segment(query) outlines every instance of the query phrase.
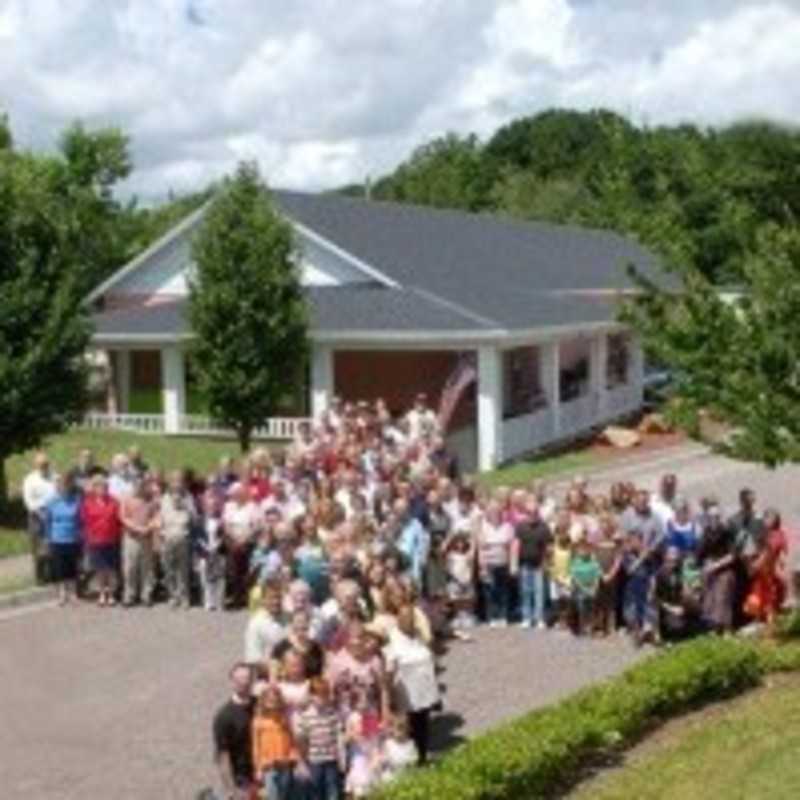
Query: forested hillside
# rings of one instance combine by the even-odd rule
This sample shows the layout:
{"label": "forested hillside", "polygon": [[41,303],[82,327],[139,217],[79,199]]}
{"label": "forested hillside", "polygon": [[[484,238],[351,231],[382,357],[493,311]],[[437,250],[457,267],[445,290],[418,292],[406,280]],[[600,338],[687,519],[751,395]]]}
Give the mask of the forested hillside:
{"label": "forested hillside", "polygon": [[[418,147],[394,172],[377,180],[371,190],[374,198],[485,212],[503,213],[518,217],[609,228],[635,235],[659,252],[670,266],[696,268],[715,283],[739,283],[745,263],[756,253],[765,230],[795,226],[800,212],[800,131],[765,122],[744,122],[722,129],[700,128],[689,124],[672,127],[639,128],[611,111],[550,110],[506,124],[484,143],[474,136],[449,134]],[[360,194],[358,185],[346,188],[348,194]]]}

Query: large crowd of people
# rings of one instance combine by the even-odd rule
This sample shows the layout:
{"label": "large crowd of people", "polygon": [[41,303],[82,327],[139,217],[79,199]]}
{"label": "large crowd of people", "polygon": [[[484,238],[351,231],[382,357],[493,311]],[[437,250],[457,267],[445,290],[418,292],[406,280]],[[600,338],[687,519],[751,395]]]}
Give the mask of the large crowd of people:
{"label": "large crowd of people", "polygon": [[516,623],[534,635],[628,636],[634,644],[671,642],[703,632],[729,633],[755,620],[771,628],[787,597],[787,583],[800,572],[788,564],[787,536],[777,509],[758,510],[753,492],[743,488],[736,511],[726,515],[715,498],[706,496],[696,507],[680,494],[676,475],[664,475],[657,492],[619,482],[607,493],[593,492],[588,481],[576,476],[563,496],[555,497],[544,483],[492,488],[462,476],[439,431],[437,416],[421,395],[407,414],[393,418],[384,403],[344,403],[336,399],[318,420],[301,426],[296,439],[280,451],[260,447],[238,463],[225,457],[211,474],[201,475],[189,468],[167,474],[146,463],[137,449],[115,455],[106,470],[84,449],[71,467],[57,474],[41,452],[23,486],[38,577],[58,583],[60,605],[95,601],[100,607],[167,604],[175,608],[248,608],[243,654],[230,671],[232,695],[215,717],[213,731],[220,781],[231,798],[261,790],[271,799],[358,797],[429,756],[431,716],[441,706],[435,660],[443,641],[470,642],[474,626],[501,627]]}

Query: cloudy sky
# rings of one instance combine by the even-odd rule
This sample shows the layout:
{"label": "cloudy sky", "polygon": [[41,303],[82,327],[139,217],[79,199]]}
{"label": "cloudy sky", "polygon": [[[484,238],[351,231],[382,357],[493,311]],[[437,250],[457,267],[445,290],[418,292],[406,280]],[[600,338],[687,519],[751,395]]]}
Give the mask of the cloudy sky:
{"label": "cloudy sky", "polygon": [[37,148],[51,147],[60,128],[78,117],[90,125],[116,124],[132,136],[136,168],[127,188],[145,198],[202,186],[244,158],[256,158],[273,186],[318,189],[382,173],[406,156],[414,145],[449,130],[487,135],[508,119],[554,106],[581,108],[610,107],[648,124],[689,120],[709,125],[757,115],[800,124],[800,0],[142,0],[0,0],[0,110],[8,111],[18,143]]}

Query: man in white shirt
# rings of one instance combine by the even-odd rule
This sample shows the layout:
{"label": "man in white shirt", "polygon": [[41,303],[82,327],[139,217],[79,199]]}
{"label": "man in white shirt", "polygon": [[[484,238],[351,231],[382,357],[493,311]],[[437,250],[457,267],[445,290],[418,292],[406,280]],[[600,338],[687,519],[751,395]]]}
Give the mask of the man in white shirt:
{"label": "man in white shirt", "polygon": [[47,542],[44,527],[44,509],[56,494],[55,482],[57,477],[51,470],[47,455],[42,452],[34,456],[33,469],[24,479],[22,489],[23,501],[28,514],[28,529],[31,540],[31,550],[34,566],[34,574],[38,584],[46,583],[49,569]]}
{"label": "man in white shirt", "polygon": [[651,498],[650,505],[653,512],[660,522],[663,528],[666,530],[668,523],[672,521],[674,517],[674,510],[678,484],[676,474],[664,474],[660,482],[659,491],[657,495]]}
{"label": "man in white shirt", "polygon": [[409,429],[409,438],[413,441],[418,441],[424,437],[433,435],[438,432],[438,420],[434,411],[427,406],[427,396],[421,393],[416,396],[414,407],[407,413],[406,418]]}
{"label": "man in white shirt", "polygon": [[250,617],[245,633],[245,662],[254,665],[265,665],[271,657],[274,646],[287,637],[287,622],[282,610],[282,599],[280,590],[274,586],[267,586],[263,594],[263,607],[256,612]]}
{"label": "man in white shirt", "polygon": [[135,483],[130,468],[129,460],[126,454],[122,453],[117,453],[112,457],[108,488],[109,494],[119,502],[134,495]]}

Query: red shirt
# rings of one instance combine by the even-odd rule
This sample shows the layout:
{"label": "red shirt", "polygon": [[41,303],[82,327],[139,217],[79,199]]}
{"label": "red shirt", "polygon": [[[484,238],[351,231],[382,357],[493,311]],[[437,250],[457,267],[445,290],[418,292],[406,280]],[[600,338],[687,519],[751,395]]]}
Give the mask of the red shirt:
{"label": "red shirt", "polygon": [[271,484],[268,477],[261,473],[255,472],[248,477],[247,486],[250,493],[250,497],[257,502],[261,502],[272,494]]}
{"label": "red shirt", "polygon": [[81,518],[84,534],[84,541],[90,546],[99,546],[116,544],[120,541],[122,529],[120,518],[120,509],[118,501],[111,496],[90,494],[84,497],[81,507]]}

